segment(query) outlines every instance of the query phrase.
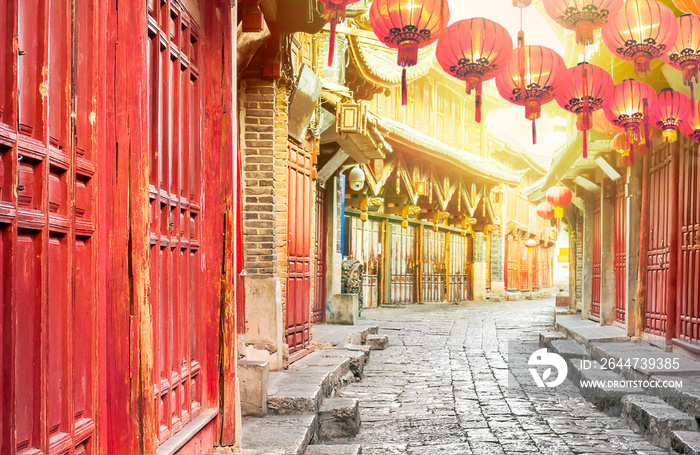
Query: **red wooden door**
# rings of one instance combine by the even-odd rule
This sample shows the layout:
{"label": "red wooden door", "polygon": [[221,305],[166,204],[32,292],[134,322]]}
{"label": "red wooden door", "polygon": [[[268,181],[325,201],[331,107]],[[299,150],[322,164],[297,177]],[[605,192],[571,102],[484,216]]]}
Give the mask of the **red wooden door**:
{"label": "red wooden door", "polygon": [[616,194],[614,216],[614,250],[615,254],[614,259],[615,293],[615,319],[620,322],[625,323],[626,299],[626,210],[625,185],[625,181],[620,179],[616,188]]}
{"label": "red wooden door", "polygon": [[657,335],[665,336],[666,324],[666,306],[667,278],[669,251],[668,245],[669,237],[669,209],[670,203],[669,186],[671,155],[668,147],[658,147],[650,158],[650,173],[649,188],[650,192],[649,243],[647,267],[646,325],[645,331]]}
{"label": "red wooden door", "polygon": [[326,193],[325,189],[317,185],[316,198],[316,205],[315,220],[316,227],[315,244],[316,258],[314,296],[313,323],[319,323],[325,322],[326,316],[326,256],[327,252],[326,247],[327,224]]}
{"label": "red wooden door", "polygon": [[350,252],[349,259],[355,259],[361,261],[363,265],[363,305],[367,308],[378,307],[380,262],[382,246],[381,241],[381,230],[382,222],[371,219],[363,221],[355,217],[350,217]]}
{"label": "red wooden door", "polygon": [[519,248],[519,291],[530,291],[530,270],[528,254],[528,248],[526,247],[524,242],[518,242]]}
{"label": "red wooden door", "polygon": [[540,289],[540,277],[539,254],[540,249],[539,246],[534,248],[528,249],[528,259],[530,270],[530,277],[531,289],[535,291]]}
{"label": "red wooden door", "polygon": [[680,157],[680,199],[679,203],[681,232],[680,251],[680,261],[678,285],[679,323],[678,328],[679,338],[694,341],[700,340],[700,157],[698,153],[698,146],[694,144],[683,151]]}
{"label": "red wooden door", "polygon": [[406,304],[414,302],[415,295],[415,266],[416,262],[415,249],[415,227],[411,226],[403,227],[397,223],[392,223],[390,228],[391,236],[391,264],[390,297],[391,303],[398,304]]}
{"label": "red wooden door", "polygon": [[551,279],[551,265],[550,248],[542,247],[538,248],[539,253],[538,256],[538,261],[540,273],[540,288],[547,288],[552,286]]}
{"label": "red wooden door", "polygon": [[519,281],[520,281],[519,267],[520,257],[520,242],[511,235],[508,235],[506,241],[506,251],[507,255],[506,262],[506,287],[508,291],[514,292],[520,289]]}
{"label": "red wooden door", "polygon": [[472,271],[472,236],[463,236],[457,233],[450,233],[449,258],[450,265],[449,274],[449,301],[454,302],[459,302],[473,300],[471,275]]}
{"label": "red wooden door", "polygon": [[201,250],[202,246],[200,213],[201,201],[201,108],[199,86],[198,33],[187,14],[172,2],[165,2],[161,8],[149,8],[147,53],[148,102],[150,217],[150,297],[153,319],[154,372],[156,444],[162,443],[200,413],[202,408],[202,383],[199,320],[204,302],[200,286],[202,281]]}
{"label": "red wooden door", "polygon": [[[88,121],[91,110],[88,103],[80,103],[80,94],[92,98],[96,70],[95,47],[90,31],[95,19],[92,1],[85,1],[71,9],[71,2],[64,0],[46,1],[6,2],[0,9],[0,135],[0,296],[4,305],[0,317],[0,350],[3,360],[0,393],[0,453],[96,453],[97,357],[97,296],[95,290],[97,272],[95,243],[96,215],[96,132]],[[73,59],[72,44],[81,55]],[[11,45],[16,32],[17,46]]]}
{"label": "red wooden door", "polygon": [[445,232],[441,231],[434,231],[431,229],[423,229],[422,248],[422,257],[423,261],[422,280],[423,291],[422,302],[443,302],[446,298],[446,262],[445,253],[446,245]]}
{"label": "red wooden door", "polygon": [[600,198],[596,198],[593,218],[592,263],[592,297],[591,312],[590,314],[596,317],[600,317],[601,293],[601,206],[600,208],[601,202]]}
{"label": "red wooden door", "polygon": [[310,339],[310,281],[311,247],[310,243],[311,219],[311,153],[291,143],[288,143],[288,219],[287,223],[288,233],[287,245],[288,261],[288,273],[286,289],[286,310],[285,341],[288,345],[290,354],[302,351],[308,346]]}

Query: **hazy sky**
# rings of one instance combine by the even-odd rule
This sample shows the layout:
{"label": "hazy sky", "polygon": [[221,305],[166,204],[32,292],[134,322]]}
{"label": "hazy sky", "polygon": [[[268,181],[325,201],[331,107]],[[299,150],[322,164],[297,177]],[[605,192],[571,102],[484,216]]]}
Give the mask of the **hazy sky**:
{"label": "hazy sky", "polygon": [[[538,145],[532,145],[531,134],[531,122],[524,118],[524,107],[514,105],[512,108],[502,109],[493,114],[487,120],[488,127],[494,134],[506,136],[510,142],[516,141],[525,148],[541,155],[549,155],[566,141],[566,134],[562,132],[553,133],[552,128],[555,124],[565,126],[565,118],[547,118],[543,117],[537,121],[538,139]],[[513,6],[511,0],[448,0],[450,6],[451,22],[474,17],[484,17],[499,23],[507,29],[516,46],[517,33],[520,28],[520,9]],[[533,4],[523,9],[523,29],[525,33],[525,41],[527,45],[534,44],[546,46],[554,50],[562,56],[564,51],[549,23],[543,17]],[[537,2],[542,0],[533,0]]]}

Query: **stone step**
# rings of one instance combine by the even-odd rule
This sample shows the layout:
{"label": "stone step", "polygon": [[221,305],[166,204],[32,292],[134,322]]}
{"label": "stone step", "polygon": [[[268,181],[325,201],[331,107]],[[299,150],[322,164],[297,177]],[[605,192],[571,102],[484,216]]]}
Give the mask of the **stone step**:
{"label": "stone step", "polygon": [[270,415],[260,418],[244,418],[242,424],[242,454],[251,455],[302,455],[306,453],[307,447],[316,431],[318,419],[315,414],[312,415],[290,415],[286,416]]}
{"label": "stone step", "polygon": [[240,360],[237,362],[240,391],[241,413],[244,416],[252,416],[263,417],[267,412],[267,387],[269,375],[269,362]]}
{"label": "stone step", "polygon": [[[700,363],[687,358],[675,353],[668,352],[648,343],[633,343],[599,342],[590,345],[590,355],[592,359],[599,360],[606,358],[614,360],[615,365],[622,365],[614,370],[631,379],[646,380],[655,375],[681,376],[685,377],[700,376]],[[655,359],[655,362],[644,362],[643,359]],[[676,364],[670,369],[668,365],[675,360]]]}
{"label": "stone step", "polygon": [[358,380],[362,379],[365,366],[369,360],[369,349],[361,350],[337,349],[331,349],[329,350],[321,351],[320,354],[325,357],[333,357],[348,358],[350,362],[349,367],[356,379]]}
{"label": "stone step", "polygon": [[544,344],[544,345],[554,352],[565,358],[566,360],[579,359],[585,358],[587,354],[587,350],[585,346],[574,340],[559,340],[551,339]]}
{"label": "stone step", "polygon": [[356,444],[314,444],[307,446],[306,455],[362,455],[362,449],[360,445]]}
{"label": "stone step", "polygon": [[700,455],[700,432],[690,431],[671,431],[671,448],[680,454],[691,455]]}
{"label": "stone step", "polygon": [[[621,400],[623,396],[641,394],[645,391],[639,387],[630,387],[619,384],[624,378],[610,370],[603,368],[601,364],[596,361],[587,361],[583,359],[568,359],[567,363],[570,369],[569,377],[580,390],[582,396],[602,411],[609,415],[618,416],[622,413],[622,404]],[[591,384],[591,382],[597,382],[597,384]]]}
{"label": "stone step", "polygon": [[332,396],[337,388],[354,380],[354,375],[350,370],[350,359],[341,357],[325,357],[316,352],[292,364],[289,371],[273,372],[269,374],[267,394],[267,409],[269,413],[278,415],[301,414],[316,414],[323,398]]}
{"label": "stone step", "polygon": [[657,397],[642,395],[627,395],[622,398],[622,418],[633,431],[644,435],[647,440],[655,445],[666,449],[670,448],[672,432],[676,430],[684,431],[698,431],[697,421],[691,416],[673,407]]}
{"label": "stone step", "polygon": [[372,350],[385,350],[388,346],[388,335],[368,335],[366,343],[370,348]]}
{"label": "stone step", "polygon": [[314,441],[320,441],[324,442],[331,441],[346,441],[357,434],[360,428],[360,424],[359,401],[354,398],[331,398],[324,401],[319,408],[318,417],[318,426]]}
{"label": "stone step", "polygon": [[[648,390],[652,394],[663,399],[676,408],[700,420],[700,378],[696,377],[682,377],[682,378],[670,376],[653,376],[652,379],[658,381],[662,384],[673,384],[672,386],[651,388]],[[679,381],[682,386],[678,387]]]}
{"label": "stone step", "polygon": [[540,332],[539,337],[539,341],[540,347],[549,347],[546,343],[556,340],[562,340],[566,337],[561,333],[557,331],[548,331],[546,332]]}
{"label": "stone step", "polygon": [[379,333],[379,327],[377,326],[367,326],[368,334],[370,334],[375,335]]}

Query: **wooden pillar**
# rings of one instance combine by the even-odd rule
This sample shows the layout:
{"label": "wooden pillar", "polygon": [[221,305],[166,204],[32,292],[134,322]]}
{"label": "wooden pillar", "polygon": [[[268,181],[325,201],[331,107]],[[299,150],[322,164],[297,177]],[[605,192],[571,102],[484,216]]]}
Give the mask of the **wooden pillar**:
{"label": "wooden pillar", "polygon": [[615,182],[605,178],[601,185],[601,190],[600,239],[601,276],[600,289],[600,325],[610,325],[615,319],[615,274],[614,270],[615,250],[614,244],[615,236],[614,224],[616,188]]}
{"label": "wooden pillar", "polygon": [[390,292],[390,286],[391,258],[392,260],[389,226],[388,220],[383,220],[382,222],[380,234],[380,240],[382,245],[381,249],[380,268],[378,272],[379,276],[379,299],[378,306],[389,302],[391,297]]}
{"label": "wooden pillar", "polygon": [[636,249],[640,244],[641,210],[642,188],[642,165],[627,168],[626,211],[626,267],[625,314],[625,324],[627,336],[634,336],[637,317],[637,284],[639,261],[639,255],[634,253]]}
{"label": "wooden pillar", "polygon": [[580,241],[583,241],[583,257],[582,298],[582,318],[587,319],[590,315],[592,300],[593,254],[593,231],[594,209],[594,200],[590,195],[586,195],[584,202],[583,234]]}
{"label": "wooden pillar", "polygon": [[668,196],[671,199],[668,201],[669,211],[669,263],[666,299],[667,322],[666,325],[666,337],[667,345],[670,345],[672,339],[677,337],[676,332],[679,300],[677,298],[677,290],[679,267],[678,268],[679,256],[679,220],[680,216],[679,209],[679,159],[681,151],[681,141],[677,140],[674,144],[667,145],[671,148],[670,185]]}
{"label": "wooden pillar", "polygon": [[[649,239],[649,184],[650,162],[650,156],[653,152],[653,149],[647,152],[642,158],[642,187],[641,198],[639,247],[637,277],[637,291],[636,295],[637,299],[634,328],[634,336],[640,339],[644,331],[646,307],[646,297],[647,267]],[[633,251],[633,247],[628,250]]]}
{"label": "wooden pillar", "polygon": [[422,224],[417,226],[415,233],[415,239],[416,243],[415,254],[414,279],[415,285],[414,287],[415,291],[414,300],[416,303],[421,302],[422,298],[423,284],[422,280],[423,264],[422,257],[423,259],[423,233],[424,227]]}
{"label": "wooden pillar", "polygon": [[450,291],[450,274],[451,270],[450,251],[450,231],[445,231],[445,268],[444,272],[445,276],[445,301],[449,301]]}
{"label": "wooden pillar", "polygon": [[576,227],[578,224],[578,210],[573,206],[568,210],[570,211],[569,220],[569,302],[569,312],[574,314],[577,310],[577,291],[576,287],[577,279],[576,275],[577,271],[576,253],[577,247],[577,241],[581,241],[582,237],[582,233],[577,231]]}

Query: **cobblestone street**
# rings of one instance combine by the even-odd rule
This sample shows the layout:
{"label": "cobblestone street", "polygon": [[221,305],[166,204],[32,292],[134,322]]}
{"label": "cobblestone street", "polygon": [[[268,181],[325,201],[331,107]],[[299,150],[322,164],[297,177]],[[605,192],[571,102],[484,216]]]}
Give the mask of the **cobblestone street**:
{"label": "cobblestone street", "polygon": [[539,332],[552,328],[554,300],[526,301],[517,302],[415,305],[399,308],[365,310],[363,317],[380,327],[380,333],[389,335],[391,345],[384,351],[373,351],[363,381],[349,385],[341,395],[360,399],[362,424],[360,432],[351,442],[362,444],[364,454],[501,454],[664,453],[634,433],[618,418],[605,415],[582,398],[575,386],[568,381],[558,387],[556,395],[546,396],[529,386],[508,388],[507,352],[509,340],[520,340],[522,348],[536,350]]}

